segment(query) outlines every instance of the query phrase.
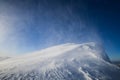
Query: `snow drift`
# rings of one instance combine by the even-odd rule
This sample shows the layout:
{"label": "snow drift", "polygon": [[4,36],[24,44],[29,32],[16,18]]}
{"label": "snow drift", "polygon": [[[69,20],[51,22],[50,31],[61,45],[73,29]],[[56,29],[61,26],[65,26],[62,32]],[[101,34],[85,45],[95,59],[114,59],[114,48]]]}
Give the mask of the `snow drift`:
{"label": "snow drift", "polygon": [[120,69],[116,66],[110,63],[110,61],[102,46],[99,45],[92,42],[93,43],[77,44],[72,43],[60,45],[52,47],[35,52],[30,54],[24,55],[17,57],[4,60],[0,62],[0,80],[120,80],[119,75],[120,77]]}

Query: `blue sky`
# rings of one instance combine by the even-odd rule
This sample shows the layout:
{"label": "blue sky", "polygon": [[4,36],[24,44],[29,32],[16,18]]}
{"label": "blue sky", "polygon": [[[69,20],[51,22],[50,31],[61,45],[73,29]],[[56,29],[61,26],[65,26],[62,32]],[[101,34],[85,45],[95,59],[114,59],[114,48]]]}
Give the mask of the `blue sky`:
{"label": "blue sky", "polygon": [[92,42],[90,41],[95,42],[103,44],[107,52],[111,59],[115,60],[119,60],[120,58],[120,46],[119,48],[120,42],[119,44],[120,38],[120,25],[119,21],[120,17],[120,13],[119,11],[120,7],[117,1],[107,0],[55,0],[0,0],[0,52],[1,56],[3,55],[10,56],[19,55],[31,52],[33,52],[40,49],[59,44],[68,43],[75,43]]}

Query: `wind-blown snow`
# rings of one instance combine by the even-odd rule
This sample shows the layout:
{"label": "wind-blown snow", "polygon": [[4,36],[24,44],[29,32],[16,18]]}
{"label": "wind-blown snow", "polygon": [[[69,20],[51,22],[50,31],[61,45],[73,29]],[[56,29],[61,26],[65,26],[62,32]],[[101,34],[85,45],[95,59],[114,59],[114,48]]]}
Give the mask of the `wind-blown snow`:
{"label": "wind-blown snow", "polygon": [[92,42],[93,43],[77,44],[72,43],[60,45],[52,47],[45,49],[29,54],[18,57],[7,59],[0,62],[0,80],[120,80],[119,75],[120,77],[120,69],[116,66],[110,63],[110,61],[102,46],[99,45]]}

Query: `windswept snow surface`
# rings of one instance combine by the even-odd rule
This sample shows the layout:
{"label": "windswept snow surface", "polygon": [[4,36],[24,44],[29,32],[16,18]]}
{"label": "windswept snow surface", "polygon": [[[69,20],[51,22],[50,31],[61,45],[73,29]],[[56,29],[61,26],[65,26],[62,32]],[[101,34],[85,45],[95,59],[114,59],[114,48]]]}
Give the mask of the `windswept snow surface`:
{"label": "windswept snow surface", "polygon": [[116,66],[110,63],[110,61],[103,48],[99,45],[92,42],[93,43],[77,44],[72,43],[60,45],[52,47],[39,51],[29,54],[18,57],[7,59],[0,62],[0,80],[120,80],[119,75],[120,77],[120,69]]}

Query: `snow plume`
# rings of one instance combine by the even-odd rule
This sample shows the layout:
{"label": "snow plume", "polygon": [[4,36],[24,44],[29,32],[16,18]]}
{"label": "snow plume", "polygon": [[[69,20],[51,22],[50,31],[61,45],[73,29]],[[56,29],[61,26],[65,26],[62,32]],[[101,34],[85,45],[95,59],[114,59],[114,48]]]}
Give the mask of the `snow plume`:
{"label": "snow plume", "polygon": [[30,54],[23,55],[18,57],[11,58],[0,61],[0,80],[16,80],[14,79],[21,80],[120,80],[119,76],[120,74],[120,68],[110,63],[108,57],[102,48],[102,47],[97,44],[93,43],[86,43],[82,44],[68,43],[70,44],[65,44],[51,47],[44,49],[40,51],[34,52]]}
{"label": "snow plume", "polygon": [[[25,47],[26,48],[28,44],[24,44],[28,42],[28,40],[26,40],[31,38],[28,35],[28,33],[30,35],[29,33],[32,25],[33,26],[34,20],[32,20],[34,11],[33,10],[31,11],[32,7],[33,8],[35,7],[33,6],[28,5],[33,3],[29,3],[30,0],[23,1],[13,0],[0,0],[0,56],[13,56],[17,54],[23,52],[21,51],[25,52],[26,51]],[[23,5],[25,6],[22,6]]]}
{"label": "snow plume", "polygon": [[90,18],[89,20],[89,15],[88,8],[83,0],[24,0],[1,0],[0,3],[0,48],[1,52],[5,53],[9,53],[11,55],[10,53],[15,53],[19,54],[20,53],[24,53],[34,51],[39,49],[44,48],[58,44],[65,43],[70,43],[72,42],[77,43],[90,42],[90,41],[99,43],[101,41],[98,34],[94,24],[92,24]]}
{"label": "snow plume", "polygon": [[[89,18],[88,8],[85,3],[81,0],[82,1],[77,1],[69,0],[71,1],[65,0],[60,0],[54,1],[56,0],[48,1],[50,0],[45,0],[44,2],[40,1],[38,4],[38,25],[37,29],[40,34],[45,36],[45,40],[43,41],[45,44],[45,46],[49,46],[62,43],[69,43],[73,42],[75,43],[92,42],[90,41],[94,42],[101,43],[101,40],[97,31],[94,24],[93,25]],[[53,1],[54,3],[51,2]],[[42,28],[42,32],[41,30]]]}

